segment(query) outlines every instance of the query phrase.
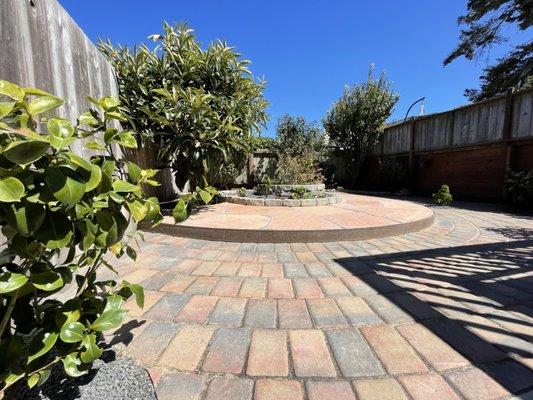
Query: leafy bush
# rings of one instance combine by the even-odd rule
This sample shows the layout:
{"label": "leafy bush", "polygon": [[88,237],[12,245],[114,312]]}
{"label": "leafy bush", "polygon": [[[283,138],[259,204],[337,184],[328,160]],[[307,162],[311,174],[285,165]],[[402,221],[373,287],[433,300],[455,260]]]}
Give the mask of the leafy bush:
{"label": "leafy bush", "polygon": [[388,191],[396,191],[404,189],[410,189],[412,182],[410,174],[408,170],[404,164],[394,159],[385,159],[381,164],[379,171],[379,182],[381,187]]}
{"label": "leafy bush", "polygon": [[272,149],[280,157],[296,157],[305,156],[310,154],[314,156],[317,162],[321,160],[325,152],[326,148],[325,137],[317,124],[308,122],[302,117],[293,117],[289,115],[284,115],[278,121],[276,128],[276,139],[272,145]]}
{"label": "leafy bush", "polygon": [[303,155],[295,157],[287,156],[281,156],[277,161],[277,167],[275,175],[275,179],[276,183],[293,185],[298,184],[311,184],[322,183],[324,179],[315,157],[311,152]]}
{"label": "leafy bush", "polygon": [[297,187],[291,190],[291,198],[294,199],[308,199],[312,198],[312,195],[310,190],[304,187]]}
{"label": "leafy bush", "polygon": [[528,171],[510,171],[505,182],[506,189],[513,204],[522,205],[531,204],[533,197],[533,170]]}
{"label": "leafy bush", "polygon": [[244,188],[239,188],[237,191],[237,195],[240,197],[246,197],[247,193],[246,189]]}
{"label": "leafy bush", "polygon": [[256,185],[254,189],[254,193],[258,195],[266,196],[270,195],[274,193],[273,182],[267,175],[260,184]]}
{"label": "leafy bush", "polygon": [[[99,344],[102,332],[118,327],[122,322],[126,313],[122,308],[123,302],[135,293],[139,307],[143,305],[142,287],[123,281],[99,280],[96,273],[102,266],[114,270],[107,255],[136,257],[136,253],[130,242],[137,239],[134,231],[127,232],[131,222],[146,221],[158,222],[161,216],[157,199],[144,197],[141,184],[157,185],[152,179],[156,171],[143,169],[118,157],[121,147],[136,147],[136,142],[131,132],[115,130],[111,122],[124,120],[115,98],[90,99],[95,107],[80,116],[76,125],[57,117],[41,118],[62,104],[63,100],[38,89],[20,87],[5,81],[0,81],[0,95],[10,99],[0,103],[0,225],[5,239],[0,252],[0,384],[5,388],[22,379],[31,387],[42,384],[48,378],[52,364],[62,362],[67,375],[78,376],[85,373],[92,362],[103,353]],[[85,161],[70,148],[81,144],[100,153]],[[54,295],[66,288],[72,288],[74,293],[66,302],[58,301]]]}
{"label": "leafy bush", "polygon": [[141,134],[142,138],[151,138],[160,146],[159,163],[174,170],[178,188],[183,189],[188,181],[191,188],[206,186],[209,171],[218,169],[229,160],[230,151],[247,152],[250,138],[267,120],[265,110],[267,103],[262,94],[265,85],[265,81],[256,81],[247,67],[250,62],[244,59],[224,42],[216,41],[204,50],[196,39],[192,30],[185,25],[171,26],[164,22],[163,33],[148,37],[159,45],[152,49],[143,44],[131,50],[127,47],[113,47],[110,42],[98,44],[101,50],[113,64],[117,78],[122,110],[126,119],[122,122],[125,127]]}
{"label": "leafy bush", "polygon": [[435,205],[439,206],[443,206],[448,205],[452,202],[453,198],[450,192],[449,186],[444,184],[445,185],[442,185],[440,189],[432,195],[434,202]]}
{"label": "leafy bush", "polygon": [[399,97],[392,89],[383,73],[377,81],[373,77],[373,68],[371,68],[366,82],[352,87],[346,87],[340,99],[336,101],[324,119],[323,125],[333,144],[337,149],[349,152],[352,166],[352,184],[355,184],[361,165],[369,149],[375,145],[382,134],[385,122],[390,115]]}

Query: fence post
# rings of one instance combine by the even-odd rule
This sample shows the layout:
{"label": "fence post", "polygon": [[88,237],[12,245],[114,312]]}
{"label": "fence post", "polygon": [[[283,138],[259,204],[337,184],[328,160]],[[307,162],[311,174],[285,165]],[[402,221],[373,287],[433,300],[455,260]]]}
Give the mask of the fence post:
{"label": "fence post", "polygon": [[410,125],[410,138],[409,159],[409,169],[412,175],[414,173],[415,161],[415,157],[414,153],[415,149],[415,127],[416,121],[417,120],[413,119]]}
{"label": "fence post", "polygon": [[[513,150],[513,146],[511,142],[511,132],[512,122],[513,108],[514,88],[512,88],[507,91],[505,102],[504,119],[502,129],[502,143],[504,158],[504,181],[507,174],[513,167],[512,160]],[[508,193],[504,183],[503,188],[503,198],[506,199],[508,198]]]}

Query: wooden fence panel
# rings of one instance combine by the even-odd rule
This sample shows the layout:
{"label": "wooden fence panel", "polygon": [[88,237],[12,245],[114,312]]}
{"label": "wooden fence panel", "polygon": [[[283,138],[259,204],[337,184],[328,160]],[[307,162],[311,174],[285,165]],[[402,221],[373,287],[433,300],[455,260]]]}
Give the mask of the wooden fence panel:
{"label": "wooden fence panel", "polygon": [[406,152],[410,150],[410,124],[400,124],[387,129],[383,136],[383,154],[394,154]]}
{"label": "wooden fence panel", "polygon": [[454,111],[454,121],[453,140],[452,142],[454,146],[461,146],[487,142],[497,141],[501,139],[504,121],[505,111],[505,98],[498,98],[496,100],[458,109]]}
{"label": "wooden fence panel", "polygon": [[513,100],[513,113],[511,127],[511,138],[524,138],[533,136],[533,91],[517,93]]}
{"label": "wooden fence panel", "polygon": [[[56,0],[36,0],[33,5],[27,0],[0,0],[0,79],[11,81],[21,86],[30,86],[42,89],[65,99],[65,104],[57,110],[59,116],[74,121],[79,114],[88,109],[90,103],[86,100],[86,96],[100,97],[117,94],[115,81],[111,67],[98,50]],[[75,144],[74,151],[83,156],[88,156],[93,152],[83,147],[80,142]]]}
{"label": "wooden fence panel", "polygon": [[415,128],[415,151],[421,151],[445,148],[452,143],[453,131],[453,112],[449,112],[431,117],[425,118],[417,121]]}

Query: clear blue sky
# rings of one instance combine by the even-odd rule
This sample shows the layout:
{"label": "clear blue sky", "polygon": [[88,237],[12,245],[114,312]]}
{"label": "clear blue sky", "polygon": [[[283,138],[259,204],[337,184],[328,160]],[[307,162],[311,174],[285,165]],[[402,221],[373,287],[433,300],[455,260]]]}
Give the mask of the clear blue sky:
{"label": "clear blue sky", "polygon": [[[268,128],[262,135],[275,135],[274,127],[278,117],[286,113],[303,116],[310,120],[320,121],[334,100],[340,96],[345,84],[352,84],[365,80],[370,63],[375,63],[376,72],[385,71],[401,97],[391,119],[401,119],[413,100],[426,96],[425,113],[441,111],[466,103],[463,93],[465,88],[477,87],[480,70],[509,49],[509,45],[498,46],[487,56],[472,62],[461,59],[444,68],[441,62],[457,42],[459,29],[456,24],[457,17],[464,12],[467,0],[443,0],[439,1],[417,0],[402,1],[392,0],[337,1],[333,0],[268,0],[262,1],[246,0],[204,0],[200,1],[136,0],[60,0],[60,2],[91,39],[110,38],[112,42],[131,45],[145,41],[149,34],[160,32],[162,21],[175,22],[186,22],[196,31],[198,39],[205,45],[217,38],[225,40],[252,62],[251,69],[255,75],[263,76],[269,81],[265,95],[270,103]],[[507,32],[512,42],[520,37],[512,32]]]}

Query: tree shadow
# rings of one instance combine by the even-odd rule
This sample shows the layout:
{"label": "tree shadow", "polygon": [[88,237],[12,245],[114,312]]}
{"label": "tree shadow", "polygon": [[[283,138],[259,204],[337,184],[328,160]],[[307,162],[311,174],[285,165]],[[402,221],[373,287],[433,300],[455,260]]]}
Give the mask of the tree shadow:
{"label": "tree shadow", "polygon": [[[423,325],[513,394],[518,394],[533,388],[533,328],[533,240],[527,235],[527,240],[396,253],[374,256],[342,258],[335,261],[358,278],[361,292],[354,294],[369,298],[368,304],[372,307],[372,293],[377,293],[386,299],[391,309]],[[393,323],[381,309],[382,318],[387,322]],[[517,233],[518,238],[525,237]]]}

